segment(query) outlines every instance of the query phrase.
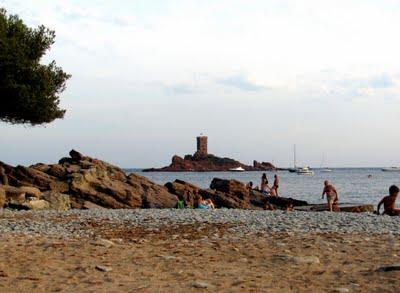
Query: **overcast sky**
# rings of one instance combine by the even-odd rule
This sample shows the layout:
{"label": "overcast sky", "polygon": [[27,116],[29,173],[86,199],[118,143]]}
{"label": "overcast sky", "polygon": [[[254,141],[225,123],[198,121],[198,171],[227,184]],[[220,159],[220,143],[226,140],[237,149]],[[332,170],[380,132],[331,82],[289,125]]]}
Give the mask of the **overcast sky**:
{"label": "overcast sky", "polygon": [[63,107],[67,109],[66,118],[43,127],[14,126],[0,122],[1,144],[1,160],[13,164],[29,164],[37,162],[54,162],[73,148],[124,167],[147,167],[168,165],[173,154],[184,155],[195,151],[195,135],[203,133],[209,136],[209,151],[217,155],[232,157],[250,164],[253,159],[272,162],[279,166],[291,166],[293,144],[297,144],[298,163],[319,167],[325,154],[328,166],[391,166],[400,164],[399,134],[400,92],[400,6],[398,0],[272,0],[170,1],[166,0],[110,1],[0,0],[0,6],[19,16],[30,26],[42,24],[56,31],[56,43],[42,62],[53,60],[72,76],[61,98]]}

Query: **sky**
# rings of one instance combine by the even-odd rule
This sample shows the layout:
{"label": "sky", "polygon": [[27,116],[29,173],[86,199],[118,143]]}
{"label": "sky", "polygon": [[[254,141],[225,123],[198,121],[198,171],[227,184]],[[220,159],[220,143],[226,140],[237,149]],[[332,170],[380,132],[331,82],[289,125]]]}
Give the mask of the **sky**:
{"label": "sky", "polygon": [[56,42],[41,62],[48,63],[53,60],[72,76],[61,96],[61,106],[67,110],[65,118],[44,126],[33,127],[0,123],[1,143],[1,160],[8,163],[28,165],[38,162],[54,163],[74,148],[86,154],[125,167],[157,167],[168,165],[173,154],[184,155],[195,152],[195,137],[201,133],[209,136],[209,152],[221,156],[231,157],[249,164],[254,160],[273,162],[276,166],[286,167],[292,165],[293,145],[297,146],[298,164],[318,167],[322,164],[332,167],[360,167],[400,165],[398,118],[400,111],[400,41],[397,34],[400,23],[400,6],[398,0],[259,0],[192,0],[112,1],[0,0],[0,6],[12,14],[18,14],[31,28],[42,24],[56,31]]}

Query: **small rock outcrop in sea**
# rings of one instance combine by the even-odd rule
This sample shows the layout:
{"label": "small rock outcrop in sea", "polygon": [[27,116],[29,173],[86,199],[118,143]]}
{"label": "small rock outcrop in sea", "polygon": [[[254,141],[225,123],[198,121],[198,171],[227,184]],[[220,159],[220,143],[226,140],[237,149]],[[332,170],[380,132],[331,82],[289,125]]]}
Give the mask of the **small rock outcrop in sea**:
{"label": "small rock outcrop in sea", "polygon": [[276,170],[276,167],[270,163],[264,162],[260,163],[256,161],[253,162],[253,166],[247,165],[233,159],[224,157],[219,157],[208,153],[208,138],[205,136],[199,136],[197,139],[197,151],[192,155],[187,155],[183,158],[174,154],[170,165],[162,168],[153,168],[142,170],[146,172],[155,172],[159,171],[168,172],[197,171],[197,172],[206,171],[230,171],[228,170],[241,167],[246,171],[261,171]]}
{"label": "small rock outcrop in sea", "polygon": [[62,158],[58,164],[38,164],[28,167],[21,166],[13,167],[0,162],[0,166],[9,185],[0,185],[0,207],[4,206],[19,209],[48,209],[65,210],[70,207],[82,209],[87,208],[170,208],[175,206],[177,198],[164,187],[156,184],[143,177],[136,174],[126,175],[122,169],[100,160],[85,156],[72,149],[70,157]]}
{"label": "small rock outcrop in sea", "polygon": [[261,171],[276,170],[275,166],[270,163],[265,163],[267,162],[260,163],[256,161],[253,162],[253,166],[247,165],[235,160],[230,158],[226,158],[218,157],[212,154],[208,154],[204,156],[200,156],[195,154],[196,155],[187,155],[183,158],[176,155],[172,157],[172,161],[170,165],[162,168],[153,168],[142,170],[148,172],[171,172],[194,171],[200,172],[209,171],[228,171],[232,169],[240,167],[247,171]]}

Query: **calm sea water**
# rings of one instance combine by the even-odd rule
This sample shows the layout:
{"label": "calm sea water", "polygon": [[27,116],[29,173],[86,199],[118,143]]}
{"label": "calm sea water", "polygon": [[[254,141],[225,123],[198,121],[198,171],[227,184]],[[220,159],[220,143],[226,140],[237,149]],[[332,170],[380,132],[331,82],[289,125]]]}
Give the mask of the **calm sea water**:
{"label": "calm sea water", "polygon": [[[324,180],[330,180],[337,188],[341,202],[354,203],[370,203],[376,205],[383,195],[387,195],[389,186],[393,184],[400,186],[400,172],[383,172],[379,169],[354,168],[354,169],[347,168],[345,169],[334,169],[329,173],[325,173],[315,170],[315,176],[304,176],[284,171],[276,172],[280,177],[280,187],[279,194],[282,196],[305,200],[311,203],[321,203],[321,196]],[[238,173],[230,172],[149,172],[133,171],[155,182],[161,184],[179,179],[189,182],[203,188],[208,188],[213,178],[234,179],[246,183],[252,180],[255,186],[260,184],[260,179],[263,172],[242,172]],[[266,172],[271,185],[275,172]],[[370,180],[367,175],[373,175]]]}

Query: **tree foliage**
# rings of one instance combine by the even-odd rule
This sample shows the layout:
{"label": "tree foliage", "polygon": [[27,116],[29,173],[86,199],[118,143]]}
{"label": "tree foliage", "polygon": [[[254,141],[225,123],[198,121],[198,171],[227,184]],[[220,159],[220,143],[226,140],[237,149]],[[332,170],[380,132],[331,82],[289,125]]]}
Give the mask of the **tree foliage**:
{"label": "tree foliage", "polygon": [[27,27],[19,17],[15,15],[7,15],[6,10],[0,8],[0,120],[14,124],[19,123],[28,123],[32,125],[42,124],[51,122],[58,118],[64,118],[65,110],[59,108],[59,95],[65,90],[66,82],[70,76],[66,73],[53,61],[47,65],[40,64],[41,59],[54,42],[55,36],[55,32],[43,26],[33,29]]}

